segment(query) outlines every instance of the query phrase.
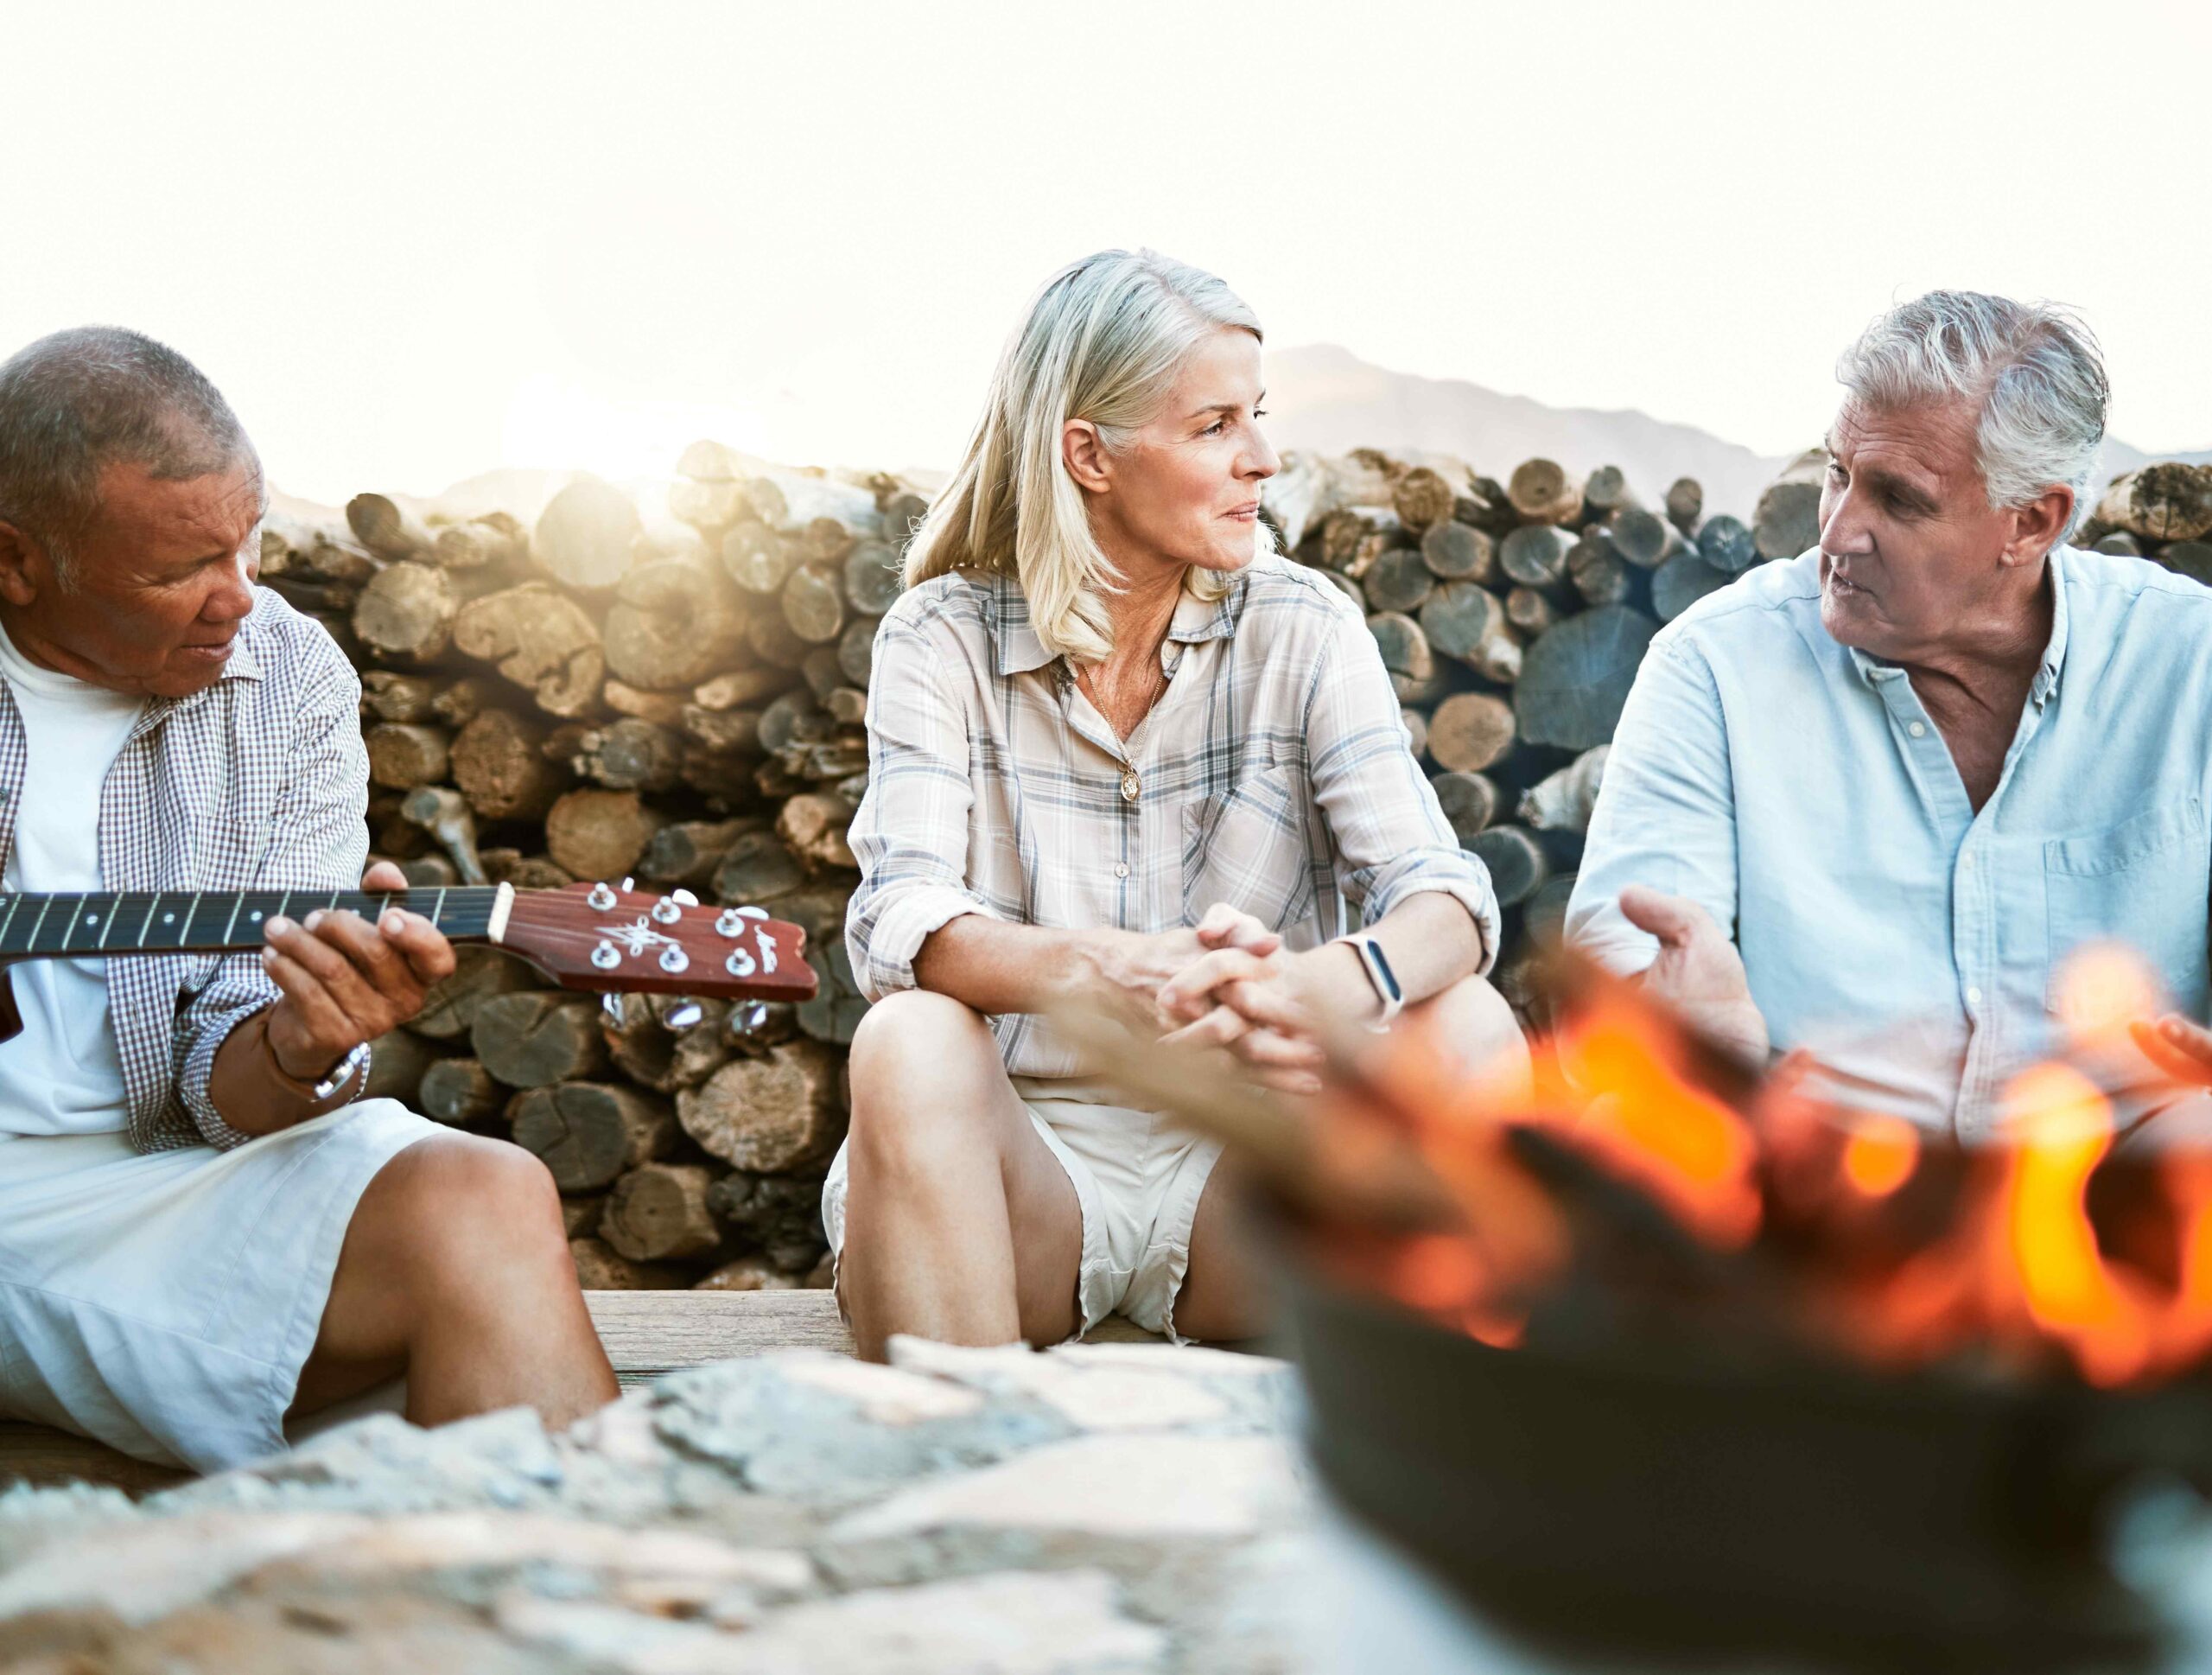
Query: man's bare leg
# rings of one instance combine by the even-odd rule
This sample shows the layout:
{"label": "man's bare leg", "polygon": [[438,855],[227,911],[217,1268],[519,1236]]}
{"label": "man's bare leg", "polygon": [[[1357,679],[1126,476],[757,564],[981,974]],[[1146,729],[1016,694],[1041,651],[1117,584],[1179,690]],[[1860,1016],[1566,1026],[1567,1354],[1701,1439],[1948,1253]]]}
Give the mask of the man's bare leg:
{"label": "man's bare leg", "polygon": [[1077,1326],[1076,1289],[1082,1250],[1081,1213],[1075,1188],[1013,1090],[988,1026],[970,1007],[935,992],[912,990],[885,997],[861,1021],[850,1050],[851,1114],[845,1235],[839,1266],[839,1290],[862,1357],[881,1360],[888,1335],[898,1331],[959,1344],[1055,1343]]}
{"label": "man's bare leg", "polygon": [[[1188,1270],[1173,1309],[1173,1326],[1184,1336],[1217,1341],[1255,1337],[1271,1325],[1271,1302],[1262,1275],[1254,1266],[1234,1215],[1233,1180],[1218,1169],[1202,1194],[1193,1220]],[[1396,1026],[1437,1026],[1471,1068],[1497,1062],[1505,1073],[1527,1079],[1529,1048],[1510,1008],[1491,984],[1480,977],[1469,977],[1404,1009]]]}
{"label": "man's bare leg", "polygon": [[563,1428],[616,1398],[617,1384],[578,1287],[551,1178],[537,1158],[504,1143],[454,1132],[421,1140],[394,1156],[365,1190],[346,1234],[315,1347],[302,1372],[292,1411],[307,1413],[405,1372],[408,1380],[407,1417],[426,1427],[509,1405],[534,1405],[551,1429]]}

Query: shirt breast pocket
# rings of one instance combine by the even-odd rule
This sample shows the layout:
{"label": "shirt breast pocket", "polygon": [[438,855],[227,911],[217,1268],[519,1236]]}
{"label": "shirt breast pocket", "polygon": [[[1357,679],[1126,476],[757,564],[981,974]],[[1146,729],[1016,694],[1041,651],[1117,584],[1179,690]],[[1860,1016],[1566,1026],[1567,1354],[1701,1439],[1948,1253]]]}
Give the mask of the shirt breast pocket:
{"label": "shirt breast pocket", "polygon": [[2044,844],[2050,973],[2047,1002],[2056,1007],[2067,957],[2085,944],[2115,941],[2145,959],[2171,1000],[2194,1005],[2203,993],[2207,963],[2208,888],[2212,887],[2212,848],[2202,802],[2193,797],[2144,812],[2104,831],[2050,840]]}
{"label": "shirt breast pocket", "polygon": [[1307,808],[1301,775],[1294,767],[1282,765],[1240,780],[1230,791],[1192,805],[1183,812],[1183,880],[1186,920],[1195,924],[1211,907],[1224,901],[1274,929],[1281,930],[1313,910],[1313,889],[1307,834]]}

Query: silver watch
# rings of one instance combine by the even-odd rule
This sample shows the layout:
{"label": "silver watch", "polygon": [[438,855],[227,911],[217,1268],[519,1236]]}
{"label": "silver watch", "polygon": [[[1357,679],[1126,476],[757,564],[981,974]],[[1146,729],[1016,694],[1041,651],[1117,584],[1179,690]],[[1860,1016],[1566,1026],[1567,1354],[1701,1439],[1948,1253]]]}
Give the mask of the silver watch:
{"label": "silver watch", "polygon": [[315,1084],[311,1091],[313,1099],[317,1103],[329,1099],[348,1085],[357,1074],[365,1073],[372,1057],[371,1044],[365,1040],[344,1057],[325,1078]]}

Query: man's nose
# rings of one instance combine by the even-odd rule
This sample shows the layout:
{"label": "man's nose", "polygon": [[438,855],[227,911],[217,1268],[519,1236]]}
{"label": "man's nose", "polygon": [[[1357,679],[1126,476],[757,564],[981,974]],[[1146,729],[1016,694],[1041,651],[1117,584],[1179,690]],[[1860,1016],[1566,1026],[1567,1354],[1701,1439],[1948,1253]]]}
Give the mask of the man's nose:
{"label": "man's nose", "polygon": [[208,595],[200,614],[203,620],[215,622],[228,622],[240,620],[251,613],[254,603],[254,565],[243,549],[226,570],[219,585]]}
{"label": "man's nose", "polygon": [[1848,487],[1833,492],[1823,500],[1819,538],[1821,549],[1832,555],[1847,557],[1871,553],[1873,549],[1871,519],[1865,515],[1854,488]]}

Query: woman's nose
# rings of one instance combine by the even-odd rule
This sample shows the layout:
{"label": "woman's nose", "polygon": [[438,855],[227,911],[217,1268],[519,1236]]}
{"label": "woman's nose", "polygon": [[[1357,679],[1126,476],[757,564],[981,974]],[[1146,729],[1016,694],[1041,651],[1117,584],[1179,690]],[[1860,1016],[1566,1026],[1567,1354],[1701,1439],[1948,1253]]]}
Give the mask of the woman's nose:
{"label": "woman's nose", "polygon": [[1242,462],[1242,474],[1255,480],[1264,480],[1276,474],[1281,466],[1280,457],[1257,426],[1254,425],[1250,430],[1251,440]]}

